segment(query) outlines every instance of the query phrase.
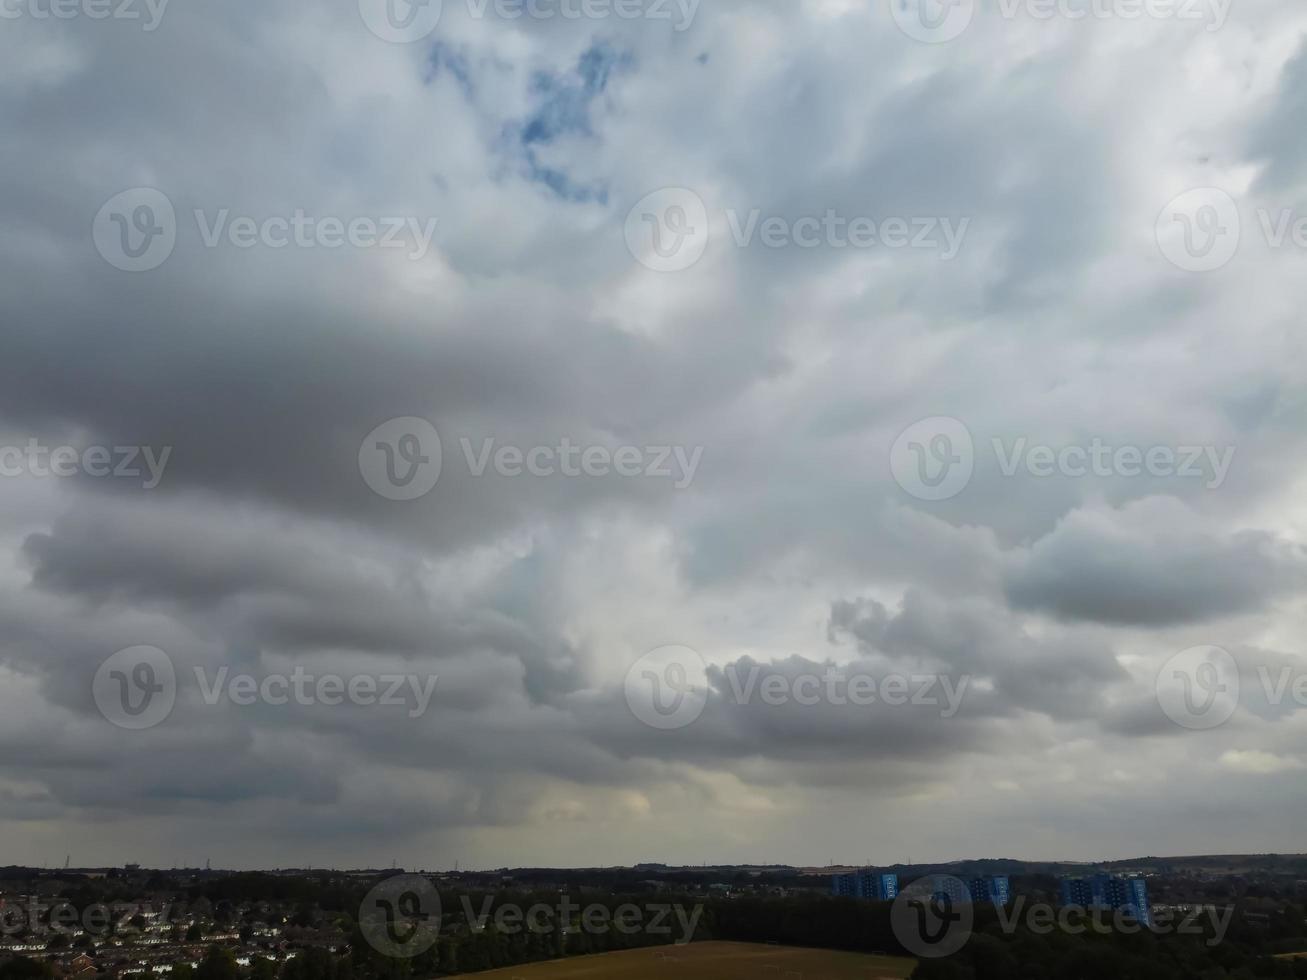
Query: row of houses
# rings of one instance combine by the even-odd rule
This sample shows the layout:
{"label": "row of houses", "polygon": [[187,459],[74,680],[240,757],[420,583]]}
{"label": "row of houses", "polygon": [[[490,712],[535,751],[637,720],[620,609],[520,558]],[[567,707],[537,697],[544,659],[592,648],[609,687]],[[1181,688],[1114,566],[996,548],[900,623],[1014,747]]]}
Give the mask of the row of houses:
{"label": "row of houses", "polygon": [[[148,974],[166,976],[181,966],[197,967],[210,943],[207,939],[202,943],[153,946],[104,947],[93,956],[86,952],[55,954],[43,947],[35,949],[9,942],[0,944],[0,961],[4,960],[7,954],[42,960],[50,964],[58,980],[91,980],[100,975]],[[239,947],[233,949],[237,966],[248,967],[259,958],[278,964],[297,957],[301,951],[283,947],[274,949]],[[335,952],[334,944],[328,948]]]}

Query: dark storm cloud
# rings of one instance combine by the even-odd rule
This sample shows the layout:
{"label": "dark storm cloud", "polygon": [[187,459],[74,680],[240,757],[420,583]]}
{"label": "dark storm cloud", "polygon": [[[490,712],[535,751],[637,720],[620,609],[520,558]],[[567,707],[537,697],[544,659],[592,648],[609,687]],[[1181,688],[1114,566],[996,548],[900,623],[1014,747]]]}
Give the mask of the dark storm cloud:
{"label": "dark storm cloud", "polygon": [[1298,122],[1307,110],[1307,43],[1300,43],[1297,54],[1285,67],[1273,102],[1262,118],[1253,128],[1249,155],[1265,164],[1258,178],[1258,188],[1270,192],[1283,192],[1297,190],[1307,175],[1307,138]]}
{"label": "dark storm cloud", "polygon": [[948,601],[915,589],[905,596],[902,609],[892,616],[877,602],[838,602],[832,605],[831,628],[835,635],[845,633],[855,638],[861,648],[880,650],[902,662],[915,662],[932,669],[969,673],[992,683],[992,691],[979,696],[977,707],[987,713],[1004,715],[1020,711],[1038,712],[1060,719],[1092,719],[1102,708],[1104,695],[1114,686],[1129,680],[1109,646],[1075,634],[1031,636],[1011,613],[979,600]]}
{"label": "dark storm cloud", "polygon": [[1119,511],[1076,512],[1014,561],[1006,582],[1007,595],[1017,608],[1046,612],[1062,618],[1131,626],[1171,626],[1261,610],[1277,598],[1299,592],[1307,580],[1307,557],[1301,548],[1265,532],[1243,531],[1224,534],[1208,532],[1198,519],[1173,500],[1151,499]]}

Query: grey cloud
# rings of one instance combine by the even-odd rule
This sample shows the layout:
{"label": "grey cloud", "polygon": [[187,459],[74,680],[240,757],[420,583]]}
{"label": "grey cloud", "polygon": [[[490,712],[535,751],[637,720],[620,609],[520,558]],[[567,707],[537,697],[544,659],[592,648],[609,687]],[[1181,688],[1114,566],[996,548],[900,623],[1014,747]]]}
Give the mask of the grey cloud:
{"label": "grey cloud", "polygon": [[1301,548],[1261,531],[1214,533],[1203,527],[1197,516],[1172,499],[1155,498],[1118,510],[1077,511],[1065,517],[1055,530],[1012,559],[1006,581],[1006,592],[1016,608],[1045,612],[1066,619],[1136,626],[1162,626],[1204,621],[1263,609],[1278,597],[1294,593],[1307,581],[1307,562]]}
{"label": "grey cloud", "polygon": [[1263,163],[1263,169],[1258,178],[1258,187],[1268,192],[1283,192],[1297,189],[1307,175],[1307,138],[1298,124],[1307,108],[1307,44],[1300,44],[1299,50],[1286,67],[1280,79],[1275,99],[1264,116],[1252,130],[1249,155]]}

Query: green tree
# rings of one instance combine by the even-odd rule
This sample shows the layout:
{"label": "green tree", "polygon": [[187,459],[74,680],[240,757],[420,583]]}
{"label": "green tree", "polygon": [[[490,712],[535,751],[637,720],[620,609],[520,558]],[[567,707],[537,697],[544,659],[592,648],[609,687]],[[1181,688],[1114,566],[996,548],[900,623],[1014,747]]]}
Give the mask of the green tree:
{"label": "green tree", "polygon": [[233,953],[229,950],[212,944],[201,960],[196,970],[195,980],[239,980],[240,972]]}
{"label": "green tree", "polygon": [[50,980],[53,976],[52,967],[47,963],[34,960],[21,956],[17,956],[0,965],[0,980]]}

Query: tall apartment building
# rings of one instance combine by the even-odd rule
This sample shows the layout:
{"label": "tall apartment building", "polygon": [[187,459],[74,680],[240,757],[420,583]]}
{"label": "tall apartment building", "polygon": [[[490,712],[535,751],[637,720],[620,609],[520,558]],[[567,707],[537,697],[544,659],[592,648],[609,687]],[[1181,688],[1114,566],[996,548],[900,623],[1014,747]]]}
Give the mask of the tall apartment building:
{"label": "tall apartment building", "polygon": [[1102,909],[1123,910],[1143,925],[1152,925],[1145,878],[1137,877],[1124,877],[1100,873],[1087,878],[1063,878],[1060,884],[1062,905]]}
{"label": "tall apartment building", "polygon": [[1006,905],[1010,899],[1010,881],[1007,875],[995,875],[969,879],[968,884],[971,900],[976,903],[988,902],[1000,906]]}
{"label": "tall apartment building", "polygon": [[839,897],[849,897],[875,901],[892,901],[898,894],[898,879],[896,874],[878,872],[872,869],[861,869],[849,874],[834,875],[832,879],[832,895]]}
{"label": "tall apartment building", "polygon": [[934,877],[933,895],[939,900],[947,899],[953,904],[990,903],[1001,906],[1006,905],[1010,897],[1010,882],[1008,876],[983,876],[964,880],[951,876],[942,875]]}
{"label": "tall apartment building", "polygon": [[937,875],[933,877],[932,894],[936,901],[950,903],[954,905],[969,904],[971,900],[970,891],[966,882],[953,876],[947,875]]}

